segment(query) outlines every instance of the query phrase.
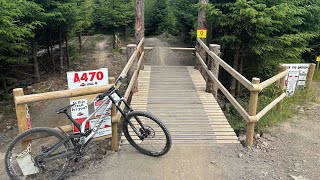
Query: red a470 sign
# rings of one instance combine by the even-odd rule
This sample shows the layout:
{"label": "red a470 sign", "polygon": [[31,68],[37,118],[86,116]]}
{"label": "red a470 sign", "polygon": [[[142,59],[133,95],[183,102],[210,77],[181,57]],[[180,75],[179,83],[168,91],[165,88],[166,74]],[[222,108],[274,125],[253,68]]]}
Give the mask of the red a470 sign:
{"label": "red a470 sign", "polygon": [[105,85],[108,84],[108,70],[107,68],[103,68],[103,69],[87,71],[75,72],[69,72],[67,73],[68,87],[70,89],[80,88],[84,87],[93,86]]}

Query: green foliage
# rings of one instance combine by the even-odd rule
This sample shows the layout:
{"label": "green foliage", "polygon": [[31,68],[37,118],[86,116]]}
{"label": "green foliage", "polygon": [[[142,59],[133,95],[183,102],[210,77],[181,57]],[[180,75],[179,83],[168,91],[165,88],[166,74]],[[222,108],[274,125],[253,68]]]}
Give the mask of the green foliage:
{"label": "green foliage", "polygon": [[316,70],[313,78],[313,81],[319,82],[320,80],[320,70]]}
{"label": "green foliage", "polygon": [[33,30],[38,26],[42,24],[36,20],[26,20],[26,17],[42,12],[42,9],[38,5],[33,2],[22,0],[15,0],[11,1],[7,0],[0,0],[0,67],[1,71],[8,66],[7,65],[20,62],[26,59],[22,57],[28,50],[27,43],[27,39],[34,36]]}
{"label": "green foliage", "polygon": [[[274,126],[287,120],[295,115],[298,111],[297,106],[301,106],[299,107],[303,109],[306,103],[314,100],[316,95],[311,92],[301,91],[296,91],[293,97],[286,97],[282,102],[282,108],[280,112],[275,107],[269,111],[266,115],[262,117],[256,125],[256,132],[260,133],[261,132],[265,131],[265,128]],[[282,93],[276,86],[270,86],[262,91],[259,95],[258,108],[257,113],[259,112],[268,105],[276,98]],[[227,115],[228,120],[230,124],[235,130],[237,132],[246,132],[246,123],[237,111],[231,106],[229,110],[229,115]],[[238,98],[237,101],[248,111],[249,98]]]}
{"label": "green foliage", "polygon": [[145,23],[146,35],[158,35],[164,33],[175,35],[179,32],[177,31],[176,26],[176,19],[172,11],[172,7],[169,6],[169,4],[168,0],[149,0],[151,1],[146,1],[145,10],[146,8],[145,15]]}
{"label": "green foliage", "polygon": [[170,2],[171,8],[176,19],[177,23],[177,29],[178,31],[185,41],[190,38],[192,33],[193,33],[196,26],[197,20],[198,8],[195,6],[198,2],[198,0],[171,0]]}
{"label": "green foliage", "polygon": [[95,0],[95,12],[94,16],[95,22],[97,27],[101,27],[105,29],[113,29],[114,33],[118,31],[119,27],[123,27],[127,26],[133,22],[134,22],[134,1],[132,0]]}
{"label": "green foliage", "polygon": [[[234,53],[238,47],[240,54],[245,60],[244,67],[252,66],[253,65],[259,67],[254,71],[246,69],[248,78],[256,76],[267,78],[273,74],[276,66],[280,63],[298,62],[302,61],[301,55],[305,52],[310,51],[309,43],[315,38],[319,37],[320,1],[306,0],[289,1],[289,0],[272,1],[252,0],[244,0],[230,1],[226,2],[221,0],[215,0],[208,9],[209,13],[209,24],[213,24],[213,34],[214,40],[223,45],[225,50],[230,50]],[[228,61],[232,61],[234,57],[227,54],[224,58]]]}

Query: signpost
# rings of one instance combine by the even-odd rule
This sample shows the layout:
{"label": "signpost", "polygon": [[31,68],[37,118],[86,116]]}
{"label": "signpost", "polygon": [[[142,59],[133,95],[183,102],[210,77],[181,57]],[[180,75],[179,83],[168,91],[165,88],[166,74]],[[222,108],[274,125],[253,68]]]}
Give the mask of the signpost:
{"label": "signpost", "polygon": [[[107,67],[102,69],[76,72],[67,72],[68,89],[74,89],[81,88],[91,86],[97,86],[104,85],[108,84],[108,71]],[[97,95],[91,95],[89,96],[84,96],[70,99],[70,104],[75,104],[71,109],[71,115],[75,120],[81,124],[83,122],[89,117],[89,111],[88,102],[92,101]],[[96,137],[100,137],[112,134],[111,127],[111,115],[109,112],[107,117],[106,116],[95,136]],[[86,123],[85,127],[86,129],[93,128],[96,122],[102,114],[105,108],[101,108],[101,111],[96,112],[95,119],[92,119]],[[94,111],[102,104],[102,100],[94,103]],[[79,132],[79,130],[74,126],[74,132]],[[108,102],[102,105],[107,107]]]}
{"label": "signpost", "polygon": [[287,96],[292,96],[294,93],[296,89],[300,89],[300,90],[305,88],[307,77],[308,71],[310,64],[283,64],[283,66],[287,67],[288,73],[288,74],[285,79],[286,79],[285,83],[286,87],[286,92]]}
{"label": "signpost", "polygon": [[319,68],[320,56],[317,56],[316,60],[317,62],[317,71]]}
{"label": "signpost", "polygon": [[205,28],[198,28],[197,31],[197,38],[203,38],[201,39],[207,38],[207,29]]}

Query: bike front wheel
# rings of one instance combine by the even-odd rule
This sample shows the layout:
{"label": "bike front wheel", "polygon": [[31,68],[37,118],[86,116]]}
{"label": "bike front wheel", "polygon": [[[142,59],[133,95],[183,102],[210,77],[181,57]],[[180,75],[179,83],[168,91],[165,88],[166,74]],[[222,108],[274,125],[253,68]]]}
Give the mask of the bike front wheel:
{"label": "bike front wheel", "polygon": [[70,148],[71,144],[68,142],[64,143],[55,150],[46,157],[47,159],[43,158],[43,154],[47,152],[60,142],[66,138],[61,132],[51,128],[33,128],[17,136],[10,144],[5,156],[5,166],[7,173],[11,179],[17,180],[24,179],[47,179],[54,180],[61,179],[65,173],[68,167],[71,158],[66,157],[60,158],[54,158],[67,152]]}
{"label": "bike front wheel", "polygon": [[158,118],[151,114],[147,112],[133,111],[128,114],[126,119],[123,124],[123,132],[126,138],[130,144],[142,153],[151,156],[161,156],[165,154],[170,150],[172,143],[171,137],[169,132],[162,122]]}

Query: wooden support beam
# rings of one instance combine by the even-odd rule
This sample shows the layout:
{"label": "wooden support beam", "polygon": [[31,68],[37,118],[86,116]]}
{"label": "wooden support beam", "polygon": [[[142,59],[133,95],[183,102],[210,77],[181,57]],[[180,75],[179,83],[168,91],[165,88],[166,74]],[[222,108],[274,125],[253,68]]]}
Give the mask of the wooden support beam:
{"label": "wooden support beam", "polygon": [[207,65],[205,64],[203,60],[197,52],[196,55],[198,57],[199,61],[202,65],[203,67],[207,72],[214,82],[220,90],[226,97],[235,108],[245,120],[245,121],[249,122],[255,119],[255,117],[250,117],[248,113],[245,110],[237,101],[228,91],[219,80],[215,77],[213,73],[207,69]]}
{"label": "wooden support beam", "polygon": [[[284,93],[285,93],[285,76],[283,76],[277,83],[279,86],[280,90]],[[287,68],[284,66],[280,65],[278,68],[280,73],[281,72],[287,71]],[[277,107],[276,107],[278,111],[281,111],[282,109],[282,100],[278,102]]]}
{"label": "wooden support beam", "polygon": [[[15,103],[20,105],[21,104],[27,104],[27,103],[43,101],[57,99],[65,98],[69,98],[74,97],[87,95],[100,93],[104,92],[110,88],[112,86],[110,85],[106,85],[104,86],[86,87],[84,88],[67,90],[51,92],[30,95],[18,96],[15,97]],[[15,91],[20,91],[19,89]]]}
{"label": "wooden support beam", "polygon": [[310,65],[307,76],[306,83],[306,91],[309,91],[311,88],[311,86],[313,78],[314,72],[315,72],[316,64],[312,63],[314,64],[310,64]]}
{"label": "wooden support beam", "polygon": [[[26,105],[24,104],[19,104],[16,102],[16,98],[19,97],[23,97],[24,95],[23,89],[22,88],[18,88],[13,90],[13,93],[15,101],[15,106],[17,119],[17,123],[19,132],[19,134],[23,133],[28,130],[27,115]],[[21,141],[21,146],[25,148],[26,148],[28,143],[27,141],[23,141],[22,143]]]}
{"label": "wooden support beam", "polygon": [[[250,97],[249,108],[249,115],[252,116],[256,116],[258,103],[258,99],[259,91],[251,91]],[[246,141],[246,145],[247,147],[251,147],[253,145],[253,141],[255,125],[256,122],[248,122],[247,125]],[[260,79],[258,78],[253,78],[252,80],[252,84],[258,84],[260,83]]]}
{"label": "wooden support beam", "polygon": [[248,81],[245,77],[235,70],[229,65],[221,59],[221,58],[211,51],[210,50],[202,40],[198,38],[197,40],[199,43],[205,50],[208,54],[210,56],[218,62],[221,67],[222,67],[235,78],[250,91],[253,91],[260,90],[259,84],[254,86],[249,80]]}
{"label": "wooden support beam", "polygon": [[280,102],[286,97],[286,93],[283,93],[282,95],[277,98],[272,102],[268,105],[262,110],[257,114],[257,121],[258,121],[268,112],[275,106]]}
{"label": "wooden support beam", "polygon": [[[138,53],[136,51],[137,45],[133,44],[128,44],[130,45],[127,45],[126,53],[128,62],[129,64],[131,57],[132,57],[134,53]],[[135,69],[134,70],[134,63],[135,65],[134,60],[132,64],[133,64],[132,66],[131,64],[127,74],[127,79],[128,83],[129,83],[132,77],[133,73]]]}
{"label": "wooden support beam", "polygon": [[[144,58],[144,54],[145,54],[143,51],[137,63],[135,70],[139,70],[137,72],[137,78],[134,79],[136,79],[134,83],[133,90],[132,88],[132,93],[134,93],[138,92],[138,78],[140,70],[141,65],[142,66]],[[140,69],[137,69],[138,68]]]}
{"label": "wooden support beam", "polygon": [[20,134],[28,130],[27,119],[27,113],[26,109],[25,104],[21,104],[17,103],[16,99],[19,97],[23,97],[24,95],[23,89],[22,88],[18,88],[13,90],[14,100],[15,98],[15,104],[16,114],[18,122],[18,129]]}
{"label": "wooden support beam", "polygon": [[[216,99],[217,99],[218,86],[214,84],[213,79],[212,81],[210,77],[207,73],[206,80],[206,92],[212,92]],[[216,78],[219,79],[218,77],[219,75],[219,65],[218,61],[217,61],[210,56],[208,58],[208,69],[212,71]],[[210,44],[210,48],[209,49],[217,55],[220,56],[221,53],[220,48],[221,50],[221,46],[217,44]]]}
{"label": "wooden support beam", "polygon": [[[111,150],[115,151],[118,150],[118,121],[114,121],[116,122],[112,122],[112,133],[111,146]],[[115,105],[112,105],[111,112],[112,119],[116,119],[117,117],[117,109]]]}

